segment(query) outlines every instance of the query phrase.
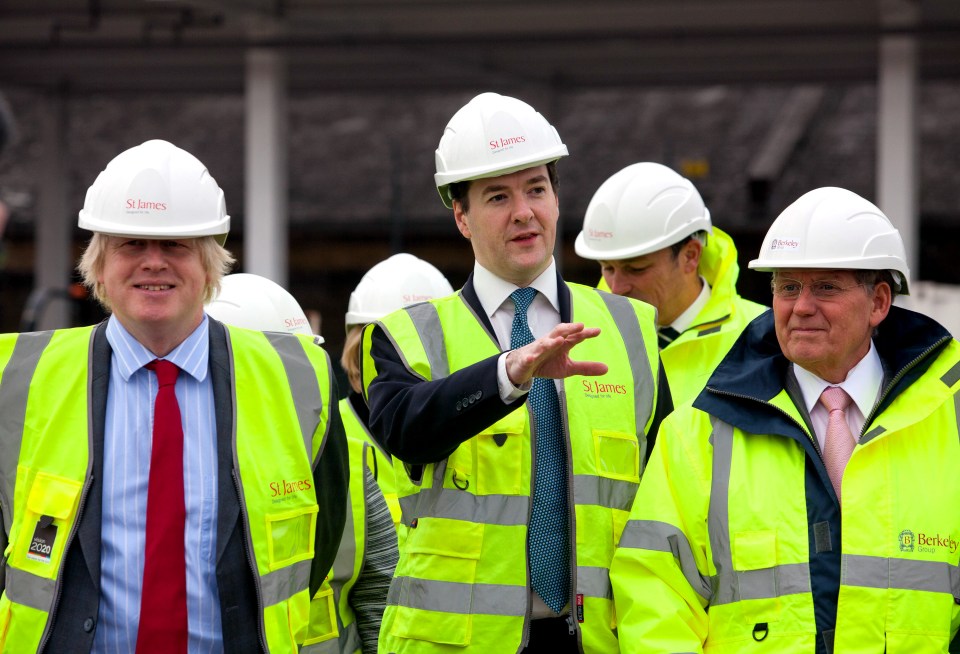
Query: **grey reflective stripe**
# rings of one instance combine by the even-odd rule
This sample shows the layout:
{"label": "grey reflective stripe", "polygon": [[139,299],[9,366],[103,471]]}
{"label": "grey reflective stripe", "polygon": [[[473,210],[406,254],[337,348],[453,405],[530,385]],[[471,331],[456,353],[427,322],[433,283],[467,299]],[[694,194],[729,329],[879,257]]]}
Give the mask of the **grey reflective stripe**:
{"label": "grey reflective stripe", "polygon": [[733,600],[736,594],[736,575],[733,568],[729,529],[729,486],[732,461],[733,427],[711,415],[712,430],[710,440],[713,446],[712,478],[708,516],[708,529],[712,555],[716,574],[713,580],[712,603],[726,603]]}
{"label": "grey reflective stripe", "polygon": [[637,491],[638,483],[629,481],[611,479],[594,475],[579,474],[574,476],[574,502],[578,505],[596,505],[611,509],[630,510]]}
{"label": "grey reflective stripe", "polygon": [[332,638],[328,640],[304,646],[299,650],[301,654],[352,654],[362,651],[362,646],[358,631],[355,623],[352,623],[345,628],[341,629],[338,638]]}
{"label": "grey reflective stripe", "polygon": [[428,302],[411,305],[405,309],[411,319],[424,347],[431,373],[431,378],[435,380],[449,376],[449,362],[447,358],[443,331],[438,312],[435,306]]}
{"label": "grey reflective stripe", "polygon": [[955,414],[957,418],[957,427],[958,435],[960,435],[960,393],[954,393]]}
{"label": "grey reflective stripe", "polygon": [[308,589],[312,560],[305,560],[290,565],[269,573],[260,576],[264,607],[270,606],[289,599],[299,592]]}
{"label": "grey reflective stripe", "polygon": [[[313,435],[319,425],[323,407],[323,403],[315,368],[307,356],[299,339],[288,334],[265,332],[266,337],[278,354],[284,367],[304,441],[308,458],[313,461]],[[263,391],[269,392],[270,388]]]}
{"label": "grey reflective stripe", "polygon": [[701,337],[713,334],[721,331],[724,325],[716,325],[716,326],[702,330],[697,333],[697,337]]}
{"label": "grey reflective stripe", "polygon": [[845,586],[855,586],[884,589],[898,589],[934,592],[960,597],[960,567],[943,562],[903,559],[843,554],[841,566],[841,584]]}
{"label": "grey reflective stripe", "polygon": [[45,613],[49,612],[54,598],[56,580],[44,578],[19,569],[7,566],[6,571],[6,586],[5,590],[6,596],[11,602],[27,606]]}
{"label": "grey reflective stripe", "polygon": [[395,577],[388,593],[387,604],[396,605],[418,609],[457,614],[476,614],[510,616],[522,616],[526,613],[528,596],[526,586],[487,584],[473,584],[457,582],[431,580],[409,577]]}
{"label": "grey reflective stripe", "polygon": [[506,495],[484,495],[480,496],[454,489],[439,488],[435,484],[433,488],[421,490],[419,493],[399,498],[404,524],[409,525],[413,519],[425,517],[434,517],[460,520],[504,526],[527,525],[530,498],[526,496]]}
{"label": "grey reflective stripe", "polygon": [[634,398],[636,429],[640,439],[640,462],[646,461],[647,440],[645,430],[653,411],[654,381],[636,312],[628,298],[608,293],[599,292],[619,331],[626,348],[634,382]]}
{"label": "grey reflective stripe", "polygon": [[769,599],[785,595],[811,592],[811,585],[808,562],[785,564],[756,570],[734,571],[729,529],[729,488],[733,451],[733,427],[717,418],[711,416],[712,427],[711,440],[714,452],[713,456],[712,479],[708,525],[713,561],[717,572],[712,581],[713,591],[711,606],[752,599]]}
{"label": "grey reflective stripe", "polygon": [[948,387],[951,387],[959,381],[960,381],[960,363],[957,363],[941,377],[941,381]]}
{"label": "grey reflective stripe", "polygon": [[690,544],[685,534],[675,526],[664,522],[629,520],[626,525],[617,547],[651,550],[672,553],[679,563],[682,573],[693,590],[699,594],[709,603],[712,596],[711,577],[699,573]]}
{"label": "grey reflective stripe", "polygon": [[40,357],[53,336],[53,331],[22,334],[18,336],[0,383],[0,414],[3,418],[0,422],[0,507],[5,523],[1,526],[5,533],[9,533],[13,518],[12,506],[27,404],[30,386]]}
{"label": "grey reflective stripe", "polygon": [[877,426],[862,436],[858,441],[860,444],[864,444],[869,441],[878,436],[886,431],[886,428],[882,426]]}
{"label": "grey reflective stripe", "polygon": [[576,587],[577,593],[590,597],[606,599],[612,599],[612,590],[609,575],[609,569],[604,567],[590,566],[577,566],[577,572]]}

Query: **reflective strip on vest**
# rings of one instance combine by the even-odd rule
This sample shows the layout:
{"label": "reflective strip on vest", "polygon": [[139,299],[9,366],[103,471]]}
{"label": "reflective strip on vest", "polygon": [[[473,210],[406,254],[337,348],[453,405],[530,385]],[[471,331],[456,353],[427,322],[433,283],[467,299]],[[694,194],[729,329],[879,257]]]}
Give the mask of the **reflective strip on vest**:
{"label": "reflective strip on vest", "polygon": [[629,512],[636,494],[637,486],[636,482],[617,480],[599,476],[578,474],[574,476],[574,500],[577,505],[595,505]]}
{"label": "reflective strip on vest", "polygon": [[[655,379],[644,349],[627,347],[627,352],[634,383],[635,424],[640,443],[640,462],[646,461],[647,440],[645,429],[654,408],[649,398],[655,397]],[[634,310],[627,298],[609,293],[599,293],[619,330],[622,342],[643,344],[642,333]]]}
{"label": "reflective strip on vest", "polygon": [[524,615],[527,609],[528,592],[525,586],[440,581],[409,577],[394,577],[387,598],[387,604],[445,613],[511,616]]}
{"label": "reflective strip on vest", "polygon": [[322,413],[323,403],[313,367],[305,357],[300,340],[290,338],[285,334],[263,332],[277,353],[282,363],[289,382],[308,458],[313,459],[312,437],[319,424]]}
{"label": "reflective strip on vest", "polygon": [[609,569],[604,567],[590,566],[577,566],[577,581],[576,588],[577,592],[589,597],[595,597],[605,599],[612,599],[612,589],[609,576]]}
{"label": "reflective strip on vest", "polygon": [[847,554],[843,554],[841,569],[841,585],[885,589],[897,589],[923,591],[948,594],[960,598],[960,567],[943,562],[914,560]]}
{"label": "reflective strip on vest", "polygon": [[427,301],[406,308],[424,348],[433,379],[445,378],[449,376],[449,363],[447,358],[443,331],[440,321],[439,314],[435,306]]}
{"label": "reflective strip on vest", "polygon": [[710,439],[713,446],[713,474],[709,507],[708,526],[714,563],[717,572],[712,581],[711,606],[752,599],[768,599],[786,595],[811,592],[811,583],[808,563],[785,564],[762,569],[737,572],[733,567],[729,530],[729,487],[733,450],[733,427],[711,415],[713,429]]}
{"label": "reflective strip on vest", "polygon": [[18,336],[13,351],[5,369],[21,371],[16,375],[5,374],[0,381],[0,416],[4,416],[0,423],[0,505],[5,523],[1,526],[5,533],[9,533],[13,516],[12,505],[30,384],[42,353],[52,338],[53,331],[25,333]]}
{"label": "reflective strip on vest", "polygon": [[28,606],[39,611],[49,612],[54,597],[56,586],[56,580],[44,578],[16,568],[7,567],[6,572],[7,585],[6,596],[11,602]]}
{"label": "reflective strip on vest", "polygon": [[705,602],[710,603],[713,593],[711,577],[702,575],[697,567],[690,543],[685,534],[676,526],[660,521],[644,521],[632,520],[627,523],[617,547],[624,547],[671,553],[679,562],[681,570],[691,588],[701,596]]}

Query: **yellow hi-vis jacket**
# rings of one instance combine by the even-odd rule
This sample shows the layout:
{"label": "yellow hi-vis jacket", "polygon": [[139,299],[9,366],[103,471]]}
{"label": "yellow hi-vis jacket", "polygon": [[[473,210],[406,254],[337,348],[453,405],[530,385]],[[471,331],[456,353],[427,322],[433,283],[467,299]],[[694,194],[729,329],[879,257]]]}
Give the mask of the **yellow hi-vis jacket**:
{"label": "yellow hi-vis jacket", "polygon": [[[368,448],[372,447],[349,430],[345,419],[350,471],[347,516],[343,534],[332,569],[311,602],[309,630],[300,654],[359,654],[362,648],[354,611],[349,601],[350,594],[361,572],[365,558],[367,514],[364,468]],[[347,400],[341,400],[339,404],[341,411],[352,413]]]}
{"label": "yellow hi-vis jacket", "polygon": [[693,405],[680,408],[664,421],[610,572],[620,621],[621,652],[645,653],[679,652],[809,654],[908,654],[945,653],[960,624],[960,438],[960,344],[929,318],[893,307],[873,340],[886,372],[879,400],[868,416],[842,479],[842,513],[811,431],[798,384],[777,343],[771,314],[751,324]]}
{"label": "yellow hi-vis jacket", "polygon": [[[3,428],[0,438],[0,507],[5,521],[0,536],[5,570],[0,565],[0,652],[33,652],[43,647],[59,602],[70,601],[61,585],[64,561],[76,531],[92,479],[91,384],[89,362],[95,327],[0,336],[0,409]],[[260,602],[262,648],[274,652],[294,652],[305,637],[309,610],[309,580],[314,549],[318,505],[311,461],[317,456],[328,425],[331,378],[327,354],[310,339],[228,328],[230,378],[235,400],[233,451],[246,545]],[[52,546],[39,557],[30,551],[35,531],[41,523],[55,526],[57,535]],[[282,483],[283,503],[274,504],[277,483]]]}
{"label": "yellow hi-vis jacket", "polygon": [[[659,353],[668,381],[674,406],[679,406],[694,399],[701,391],[715,368],[730,349],[746,326],[768,308],[739,296],[736,289],[739,271],[736,248],[731,237],[714,226],[701,255],[699,273],[711,287],[710,299],[700,311],[690,326]],[[598,288],[609,290],[602,278]]]}
{"label": "yellow hi-vis jacket", "polygon": [[343,420],[345,431],[348,438],[366,443],[368,447],[364,450],[364,461],[382,491],[397,531],[398,540],[402,546],[404,530],[401,521],[401,511],[397,491],[396,478],[392,458],[372,436],[368,428],[357,414],[348,398],[343,398],[339,404],[340,414]]}
{"label": "yellow hi-vis jacket", "polygon": [[[403,523],[408,527],[381,628],[380,649],[383,653],[516,652],[528,641],[530,589],[527,537],[531,506],[535,430],[526,403],[461,445],[447,459],[425,466],[420,483],[414,483],[394,456]],[[570,283],[573,321],[602,329],[603,338],[587,339],[576,346],[577,358],[607,362],[610,371],[602,378],[571,377],[558,386],[568,458],[568,497],[571,552],[571,623],[585,652],[616,652],[616,621],[610,594],[608,566],[633,499],[646,457],[647,435],[654,416],[658,362],[653,310],[649,305]],[[377,323],[399,350],[408,369],[425,380],[439,379],[501,352],[459,293],[394,312]],[[374,375],[369,326],[364,335],[364,383],[367,388]]]}

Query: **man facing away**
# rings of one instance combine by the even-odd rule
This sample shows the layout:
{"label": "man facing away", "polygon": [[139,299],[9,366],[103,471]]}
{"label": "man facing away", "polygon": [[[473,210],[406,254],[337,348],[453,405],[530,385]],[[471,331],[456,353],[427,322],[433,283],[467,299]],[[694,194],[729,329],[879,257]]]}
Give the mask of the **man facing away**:
{"label": "man facing away", "polygon": [[98,326],[0,336],[0,550],[5,551],[0,573],[0,652],[156,653],[296,651],[306,634],[310,600],[333,562],[344,524],[347,476],[345,444],[335,398],[337,394],[327,355],[306,337],[267,338],[262,334],[229,328],[205,316],[203,304],[212,297],[233,257],[223,246],[229,227],[223,194],[200,160],[166,141],[153,140],[115,156],[88,191],[78,226],[95,232],[78,265],[86,283],[112,316]]}
{"label": "man facing away", "polygon": [[578,256],[599,261],[602,274],[601,288],[652,304],[657,310],[661,359],[669,381],[674,406],[692,401],[703,388],[711,373],[749,322],[768,308],[738,296],[736,286],[738,275],[737,251],[730,236],[712,224],[711,216],[694,184],[664,165],[641,161],[618,171],[600,186],[589,203],[575,247]]}
{"label": "man facing away", "polygon": [[[474,98],[450,119],[436,153],[436,184],[462,235],[470,241],[475,258],[473,273],[459,293],[401,309],[368,325],[363,334],[363,379],[370,409],[370,429],[397,462],[398,492],[406,534],[381,631],[382,652],[610,652],[617,647],[607,568],[659,422],[669,407],[669,393],[657,383],[659,367],[652,307],[561,280],[552,254],[559,214],[556,165],[568,153],[555,129],[526,102],[489,92]],[[574,346],[581,361],[570,359]]]}

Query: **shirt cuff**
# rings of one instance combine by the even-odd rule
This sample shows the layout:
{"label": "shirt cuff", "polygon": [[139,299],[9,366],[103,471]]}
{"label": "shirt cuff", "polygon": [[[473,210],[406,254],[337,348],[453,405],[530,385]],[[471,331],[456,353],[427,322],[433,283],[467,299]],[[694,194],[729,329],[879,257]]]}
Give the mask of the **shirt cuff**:
{"label": "shirt cuff", "polygon": [[533,380],[532,379],[519,387],[515,386],[510,380],[507,374],[505,361],[507,354],[505,351],[498,359],[497,366],[497,372],[498,386],[500,397],[505,403],[509,403],[526,395],[532,387]]}

